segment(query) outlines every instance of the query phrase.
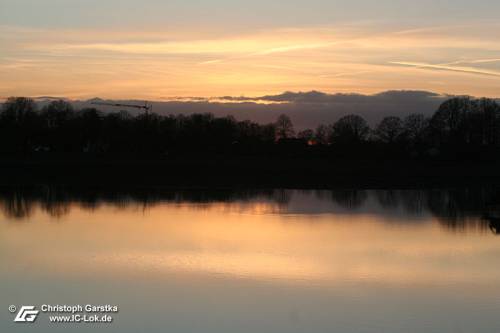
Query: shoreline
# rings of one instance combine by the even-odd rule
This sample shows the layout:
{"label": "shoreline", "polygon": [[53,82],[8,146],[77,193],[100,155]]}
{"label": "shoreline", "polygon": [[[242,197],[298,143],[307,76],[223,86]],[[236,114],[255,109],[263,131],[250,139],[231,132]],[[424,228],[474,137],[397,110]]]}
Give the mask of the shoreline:
{"label": "shoreline", "polygon": [[158,160],[119,158],[84,158],[62,159],[18,158],[0,159],[0,186],[48,184],[99,186],[197,188],[328,188],[348,187],[365,188],[406,188],[456,186],[472,186],[493,184],[500,185],[500,162],[493,161],[480,163],[465,161],[452,161],[366,160],[362,159],[350,160],[319,158],[268,157],[196,157],[192,156]]}

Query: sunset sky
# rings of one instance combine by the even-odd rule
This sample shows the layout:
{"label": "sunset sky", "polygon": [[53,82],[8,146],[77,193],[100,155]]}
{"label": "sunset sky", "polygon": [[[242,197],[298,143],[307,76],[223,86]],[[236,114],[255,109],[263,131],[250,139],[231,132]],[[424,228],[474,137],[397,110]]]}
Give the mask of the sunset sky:
{"label": "sunset sky", "polygon": [[378,0],[291,0],[287,1],[173,0],[0,0],[0,97],[15,95],[40,96],[48,95],[75,98],[103,97],[108,98],[139,98],[155,100],[176,96],[256,96],[292,91],[354,92],[368,94],[395,89],[427,90],[442,93],[500,97],[500,2],[496,0]]}

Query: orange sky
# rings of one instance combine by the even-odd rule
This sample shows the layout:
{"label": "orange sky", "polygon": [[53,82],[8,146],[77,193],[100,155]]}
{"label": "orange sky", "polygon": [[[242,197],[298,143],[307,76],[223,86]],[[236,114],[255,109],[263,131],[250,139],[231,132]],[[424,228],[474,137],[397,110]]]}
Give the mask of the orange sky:
{"label": "orange sky", "polygon": [[[321,16],[322,6],[299,15],[304,2],[298,1],[296,10],[288,9],[272,22],[257,16],[258,4],[246,17],[236,5],[224,20],[217,21],[216,10],[228,7],[215,7],[212,18],[196,12],[176,20],[175,13],[186,13],[179,2],[166,9],[159,4],[147,6],[151,21],[139,18],[136,25],[130,11],[110,20],[91,14],[98,9],[85,3],[75,10],[48,0],[45,16],[37,17],[27,8],[37,7],[35,2],[5,0],[5,9],[0,27],[0,97],[15,95],[41,96],[46,95],[76,98],[102,97],[115,98],[159,99],[174,96],[254,96],[292,91],[319,90],[327,92],[356,92],[369,94],[391,89],[426,90],[442,93],[495,97],[500,96],[500,25],[497,20],[487,19],[487,10],[472,13],[476,16],[464,18],[454,12],[438,21],[418,7],[418,15],[405,21],[395,19],[394,4],[382,0],[387,15],[376,20],[367,13],[351,14],[356,6],[343,3],[346,19],[337,10],[331,17]],[[168,16],[169,20],[161,20],[153,14],[155,10]],[[61,14],[60,21],[50,16],[49,9]],[[20,10],[24,8],[31,20],[28,24]],[[288,19],[298,14],[296,25]],[[63,15],[75,15],[74,21]]]}

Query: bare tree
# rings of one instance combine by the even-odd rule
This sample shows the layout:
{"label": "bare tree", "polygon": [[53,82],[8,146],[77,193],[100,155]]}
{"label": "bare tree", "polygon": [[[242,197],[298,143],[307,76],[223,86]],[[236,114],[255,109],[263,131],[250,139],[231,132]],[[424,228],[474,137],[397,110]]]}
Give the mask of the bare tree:
{"label": "bare tree", "polygon": [[310,140],[314,139],[315,135],[313,130],[309,129],[305,129],[307,130],[300,131],[297,135],[298,138],[301,139],[309,141]]}
{"label": "bare tree", "polygon": [[365,141],[370,131],[370,129],[366,121],[361,117],[357,115],[347,115],[338,120],[332,127],[331,140],[333,142],[352,143],[356,143],[360,142]]}
{"label": "bare tree", "polygon": [[468,97],[456,97],[458,98],[453,98],[441,104],[437,112],[433,116],[431,120],[431,127],[437,139],[440,143],[468,143],[469,139],[467,135],[467,129],[468,125],[467,121],[468,115],[473,108],[474,100]]}
{"label": "bare tree", "polygon": [[10,121],[14,123],[24,123],[28,118],[32,118],[35,114],[36,109],[36,105],[33,99],[25,97],[10,97],[3,103],[1,117],[6,121]]}
{"label": "bare tree", "polygon": [[46,124],[49,128],[53,128],[62,126],[73,114],[73,109],[72,105],[68,102],[63,100],[56,100],[58,101],[53,101],[45,107],[43,108],[42,115],[46,120]]}
{"label": "bare tree", "polygon": [[403,123],[399,117],[389,116],[391,117],[385,117],[377,126],[375,130],[375,137],[382,142],[391,144],[397,141],[401,136],[403,132]]}
{"label": "bare tree", "polygon": [[327,145],[329,142],[329,138],[331,135],[331,129],[329,126],[323,125],[319,125],[316,130],[315,135],[315,137],[318,143],[323,145]]}
{"label": "bare tree", "polygon": [[410,114],[405,118],[403,123],[404,133],[405,139],[414,144],[418,144],[422,143],[425,139],[429,126],[429,119],[422,114]]}
{"label": "bare tree", "polygon": [[293,137],[295,133],[292,121],[291,120],[287,115],[283,114],[278,117],[278,118],[275,124],[276,131],[276,135],[277,139],[287,139]]}

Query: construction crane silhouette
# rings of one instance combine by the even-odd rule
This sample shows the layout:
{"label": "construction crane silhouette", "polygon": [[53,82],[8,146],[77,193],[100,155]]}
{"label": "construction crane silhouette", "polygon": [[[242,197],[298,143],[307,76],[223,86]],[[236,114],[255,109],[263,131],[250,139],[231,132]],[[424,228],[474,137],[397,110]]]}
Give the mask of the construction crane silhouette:
{"label": "construction crane silhouette", "polygon": [[119,107],[123,107],[140,109],[145,110],[146,115],[147,115],[151,112],[153,108],[152,104],[146,101],[145,100],[144,105],[127,104],[117,103],[97,102],[93,102],[90,104],[97,105],[106,106]]}

